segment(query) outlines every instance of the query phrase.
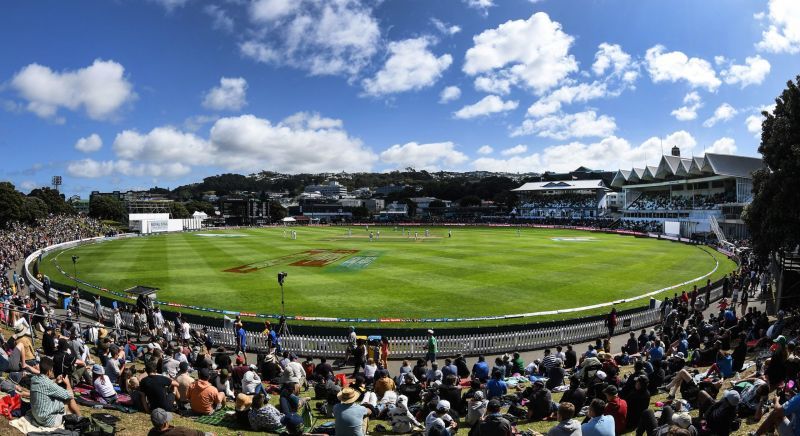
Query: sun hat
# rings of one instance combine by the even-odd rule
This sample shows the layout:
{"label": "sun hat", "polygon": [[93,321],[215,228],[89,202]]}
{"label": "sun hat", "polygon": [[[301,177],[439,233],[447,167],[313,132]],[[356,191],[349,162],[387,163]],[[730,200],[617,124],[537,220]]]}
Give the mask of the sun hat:
{"label": "sun hat", "polygon": [[257,367],[255,364],[250,364],[249,367],[250,370],[257,371],[258,368]]}
{"label": "sun hat", "polygon": [[105,373],[104,369],[101,365],[97,364],[94,364],[92,368],[92,374],[99,375],[104,375]]}
{"label": "sun hat", "polygon": [[675,413],[672,418],[672,423],[683,429],[687,429],[691,424],[692,420],[690,414],[687,412],[682,412],[678,413]]}
{"label": "sun hat", "polygon": [[346,404],[350,404],[355,402],[358,400],[359,394],[353,389],[348,387],[341,390],[337,395],[337,397],[341,403]]}
{"label": "sun hat", "polygon": [[151,420],[154,426],[155,427],[159,428],[172,421],[172,413],[168,412],[161,408],[156,408],[158,409],[153,410],[151,414]]}
{"label": "sun hat", "polygon": [[14,340],[24,336],[30,336],[30,333],[24,324],[17,324],[14,329],[15,333],[13,336]]}
{"label": "sun hat", "polygon": [[724,392],[724,397],[733,407],[738,406],[739,403],[741,398],[739,393],[736,391],[731,389]]}
{"label": "sun hat", "polygon": [[430,329],[429,330],[428,328],[427,333],[432,335],[433,333],[434,335],[434,330]]}
{"label": "sun hat", "polygon": [[252,403],[252,396],[247,395],[243,393],[239,393],[236,397],[235,402],[235,411],[241,412],[249,409]]}
{"label": "sun hat", "polygon": [[436,410],[441,412],[445,412],[449,411],[451,406],[449,401],[445,400],[439,400],[438,404],[437,402]]}

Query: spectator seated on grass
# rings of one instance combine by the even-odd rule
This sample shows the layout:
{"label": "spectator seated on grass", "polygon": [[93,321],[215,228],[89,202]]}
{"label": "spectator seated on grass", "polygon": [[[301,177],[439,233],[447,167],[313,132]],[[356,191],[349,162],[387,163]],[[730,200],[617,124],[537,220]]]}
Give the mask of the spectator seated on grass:
{"label": "spectator seated on grass", "polygon": [[279,410],[269,403],[269,396],[259,393],[253,396],[252,403],[248,413],[248,417],[250,428],[255,431],[266,431],[273,432],[281,427],[281,419],[285,416]]}
{"label": "spectator seated on grass", "polygon": [[151,415],[152,429],[148,432],[148,436],[205,436],[211,434],[202,431],[181,427],[177,427],[170,424],[172,420],[172,413],[160,408],[157,408],[152,411]]}
{"label": "spectator seated on grass", "polygon": [[117,402],[117,394],[113,385],[102,366],[95,364],[92,368],[92,372],[94,392],[99,401],[109,404],[113,404]]}
{"label": "spectator seated on grass", "polygon": [[613,415],[604,415],[606,404],[602,399],[595,399],[590,402],[587,413],[587,419],[581,426],[581,433],[585,436],[615,436],[615,424]]}
{"label": "spectator seated on grass", "polygon": [[187,391],[187,399],[190,404],[192,412],[199,415],[210,415],[224,404],[225,400],[225,394],[220,392],[209,382],[210,372],[208,368],[203,368],[198,371],[198,380],[194,381],[189,387]]}
{"label": "spectator seated on grass", "polygon": [[557,412],[557,418],[559,422],[547,432],[547,436],[581,436],[581,425],[577,420],[573,419],[575,412],[574,406],[570,403],[560,403]]}
{"label": "spectator seated on grass", "polygon": [[492,374],[492,378],[486,384],[486,388],[488,399],[500,399],[507,394],[507,386],[505,382],[502,377],[502,372],[495,370]]}
{"label": "spectator seated on grass", "polygon": [[31,375],[30,386],[30,416],[32,423],[38,426],[51,428],[58,427],[63,423],[66,410],[75,415],[80,416],[81,412],[74,398],[70,381],[68,377],[61,376],[55,377],[53,370],[53,360],[45,355],[39,363],[39,373]]}
{"label": "spectator seated on grass", "polygon": [[365,436],[368,425],[367,419],[371,412],[366,407],[356,404],[360,396],[358,392],[351,388],[344,388],[338,395],[339,403],[334,406],[333,411],[335,422],[335,434],[338,436]]}
{"label": "spectator seated on grass", "polygon": [[151,410],[159,408],[169,412],[174,410],[178,384],[176,381],[158,373],[156,369],[157,365],[157,361],[151,360],[145,364],[145,371],[147,376],[142,379],[139,384],[139,390],[143,393],[146,400],[144,409],[147,413]]}
{"label": "spectator seated on grass", "polygon": [[604,414],[614,417],[615,427],[616,434],[623,434],[627,426],[627,402],[619,397],[617,387],[609,384],[603,391],[606,398],[606,405]]}
{"label": "spectator seated on grass", "polygon": [[450,403],[446,400],[439,400],[434,410],[429,413],[425,419],[425,436],[453,436],[457,433],[458,422],[449,414],[450,410]]}

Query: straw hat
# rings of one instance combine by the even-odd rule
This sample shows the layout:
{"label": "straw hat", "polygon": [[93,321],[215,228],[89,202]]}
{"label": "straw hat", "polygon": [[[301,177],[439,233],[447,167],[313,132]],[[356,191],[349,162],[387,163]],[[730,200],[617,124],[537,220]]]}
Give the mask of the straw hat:
{"label": "straw hat", "polygon": [[355,402],[358,400],[359,394],[353,389],[348,387],[341,390],[337,395],[337,397],[341,403],[346,404],[350,404]]}

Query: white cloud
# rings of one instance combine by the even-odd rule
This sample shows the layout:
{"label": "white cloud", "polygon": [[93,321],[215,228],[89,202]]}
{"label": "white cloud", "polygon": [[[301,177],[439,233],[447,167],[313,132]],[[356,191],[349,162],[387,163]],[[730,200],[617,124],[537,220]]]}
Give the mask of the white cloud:
{"label": "white cloud", "polygon": [[212,18],[212,27],[215,29],[227,32],[233,32],[235,24],[233,18],[229,16],[225,10],[216,5],[211,4],[204,7],[203,11]]}
{"label": "white cloud", "polygon": [[461,31],[461,27],[457,25],[450,25],[436,18],[431,18],[431,21],[435,28],[441,33],[447,35],[453,35]]}
{"label": "white cloud", "polygon": [[503,74],[496,74],[489,76],[480,76],[475,78],[474,83],[474,88],[478,91],[493,94],[506,95],[511,92],[511,87],[513,84],[514,78],[507,77]]}
{"label": "white cloud", "polygon": [[94,133],[86,137],[82,137],[75,143],[74,148],[82,152],[87,153],[98,151],[102,146],[102,140],[98,134]]}
{"label": "white cloud", "polygon": [[152,2],[157,4],[165,9],[169,14],[176,9],[180,8],[186,5],[190,0],[149,0]]}
{"label": "white cloud", "polygon": [[119,175],[134,177],[148,176],[153,177],[175,178],[188,174],[191,170],[191,168],[181,163],[177,162],[166,164],[151,163],[147,164],[136,164],[126,160],[116,160],[98,161],[88,158],[80,160],[69,162],[67,166],[67,171],[72,177],[81,178],[95,178]]}
{"label": "white cloud", "polygon": [[384,151],[380,153],[380,159],[384,162],[392,165],[396,168],[405,168],[409,167],[431,171],[435,171],[445,168],[452,168],[469,160],[466,155],[456,150],[454,143],[448,141],[446,142],[421,144],[414,142],[410,142],[402,145],[398,144],[393,145]]}
{"label": "white cloud", "polygon": [[502,150],[500,154],[504,156],[510,156],[523,154],[527,152],[528,148],[526,145],[520,144],[503,150]]}
{"label": "white cloud", "polygon": [[25,67],[12,78],[11,85],[27,103],[26,109],[43,118],[51,118],[56,116],[60,107],[75,111],[83,109],[90,118],[97,120],[109,119],[126,103],[133,101],[136,97],[132,85],[124,76],[124,67],[116,62],[97,59],[90,66],[76,70],[59,72],[35,63]]}
{"label": "white cloud", "polygon": [[[770,0],[769,3],[768,19],[769,23],[768,29],[762,32],[762,40],[756,44],[758,49],[770,52],[779,53],[785,52],[793,54],[800,52],[800,3],[795,0]],[[761,19],[765,16],[761,14]]]}
{"label": "white cloud", "polygon": [[686,81],[692,88],[705,88],[711,91],[717,90],[721,83],[710,63],[702,58],[690,58],[685,54],[679,51],[665,52],[666,48],[661,45],[657,45],[647,50],[645,57],[647,69],[654,83],[666,81],[676,82],[682,80]]}
{"label": "white cloud", "polygon": [[697,141],[688,132],[681,130],[662,138],[652,137],[633,147],[627,140],[612,135],[594,143],[574,142],[546,147],[538,152],[527,155],[518,155],[503,159],[482,157],[474,160],[470,165],[477,170],[512,172],[572,171],[579,165],[597,169],[629,168],[633,165],[640,166],[646,163],[652,164],[660,158],[662,147],[677,145],[684,155],[691,155]]}
{"label": "white cloud", "polygon": [[750,115],[745,119],[745,124],[748,131],[756,137],[759,138],[762,132],[762,124],[764,117],[760,115]]}
{"label": "white cloud", "polygon": [[245,79],[241,77],[235,78],[222,77],[220,80],[220,85],[211,89],[206,93],[202,105],[207,108],[214,110],[239,110],[247,104],[246,97],[247,83]]}
{"label": "white cloud", "polygon": [[301,5],[301,1],[289,0],[255,0],[249,4],[249,16],[251,20],[261,23],[268,23],[285,17],[295,12]]}
{"label": "white cloud", "polygon": [[737,147],[733,138],[728,137],[724,137],[717,140],[709,147],[705,151],[705,153],[730,154],[735,154],[737,150]]}
{"label": "white cloud", "polygon": [[456,86],[448,86],[441,91],[440,96],[439,103],[443,103],[442,104],[459,99],[461,95],[461,90]]}
{"label": "white cloud", "polygon": [[596,81],[590,84],[582,83],[575,85],[567,85],[557,89],[551,93],[537,101],[528,108],[527,114],[532,117],[540,117],[558,112],[561,108],[563,104],[571,104],[575,102],[585,102],[594,99],[605,97],[614,94],[608,91],[606,83]]}
{"label": "white cloud", "polygon": [[437,58],[428,48],[430,42],[429,38],[422,38],[409,39],[390,43],[387,48],[390,55],[382,69],[372,78],[365,79],[363,83],[366,93],[374,96],[420,89],[433,85],[452,62],[452,55],[445,54]]}
{"label": "white cloud", "polygon": [[713,116],[704,121],[703,124],[704,127],[712,127],[719,122],[723,122],[728,121],[734,117],[738,112],[734,107],[727,103],[724,103],[715,109]]}
{"label": "white cloud", "polygon": [[290,1],[275,0],[260,2],[250,10],[251,19],[257,26],[250,39],[239,44],[241,54],[258,62],[289,66],[307,71],[312,75],[338,75],[355,77],[376,53],[380,43],[380,30],[371,6],[359,0],[338,0],[332,1],[298,0]]}
{"label": "white cloud", "polygon": [[733,64],[728,69],[721,72],[721,76],[727,85],[739,84],[741,88],[751,85],[757,85],[762,83],[771,70],[771,66],[769,62],[758,55],[745,58],[745,65],[739,65]]}
{"label": "white cloud", "polygon": [[551,20],[545,12],[534,13],[528,20],[510,20],[492,29],[488,29],[473,37],[473,47],[467,49],[463,71],[470,76],[482,75],[491,78],[498,77],[509,80],[514,84],[528,88],[540,94],[557,85],[569,74],[578,70],[578,65],[574,57],[568,53],[574,38],[562,31],[560,23]]}
{"label": "white cloud", "polygon": [[688,121],[696,119],[697,115],[697,110],[703,105],[702,100],[697,91],[693,91],[687,94],[686,94],[683,100],[684,106],[674,110],[671,113],[678,121]]}
{"label": "white cloud", "polygon": [[762,124],[764,117],[760,112],[765,111],[769,113],[773,112],[775,108],[775,104],[770,105],[765,105],[758,108],[758,113],[750,115],[746,118],[745,123],[747,130],[757,138],[761,138],[762,128]]}
{"label": "white cloud", "polygon": [[502,159],[486,157],[482,157],[474,160],[471,164],[474,169],[480,171],[504,172],[511,173],[523,173],[539,171],[542,167],[539,154],[534,154],[527,156],[514,156],[506,159]]}
{"label": "white cloud", "polygon": [[117,157],[129,161],[146,161],[155,163],[164,162],[178,162],[188,165],[207,165],[214,162],[214,147],[206,140],[192,133],[186,133],[170,126],[158,127],[145,134],[140,133],[134,130],[125,130],[116,135],[112,147]]}
{"label": "white cloud", "polygon": [[488,13],[488,9],[495,6],[494,1],[492,0],[462,0],[468,7],[479,10],[482,14],[487,15]]}
{"label": "white cloud", "polygon": [[464,119],[468,119],[516,109],[518,106],[518,101],[504,101],[499,97],[495,95],[490,95],[471,105],[466,105],[454,113],[455,118]]}
{"label": "white cloud", "polygon": [[523,121],[522,125],[512,131],[511,136],[519,136],[535,134],[538,136],[560,140],[581,137],[600,137],[612,135],[616,129],[615,118],[605,115],[598,116],[594,110],[570,114],[562,114],[552,115],[536,120],[527,119]]}
{"label": "white cloud", "polygon": [[377,157],[360,140],[352,137],[344,130],[341,120],[330,119],[307,113],[300,113],[274,124],[267,120],[251,115],[244,115],[217,120],[211,129],[210,140],[215,149],[215,161],[226,169],[241,171],[256,171],[267,168],[277,171],[284,172],[362,171],[371,169]]}
{"label": "white cloud", "polygon": [[599,48],[595,55],[595,61],[592,67],[593,72],[598,76],[603,75],[609,68],[613,73],[621,75],[631,67],[631,56],[623,51],[619,45],[606,43],[599,44]]}
{"label": "white cloud", "polygon": [[478,154],[485,155],[491,154],[494,150],[491,146],[487,145],[482,145],[477,151]]}

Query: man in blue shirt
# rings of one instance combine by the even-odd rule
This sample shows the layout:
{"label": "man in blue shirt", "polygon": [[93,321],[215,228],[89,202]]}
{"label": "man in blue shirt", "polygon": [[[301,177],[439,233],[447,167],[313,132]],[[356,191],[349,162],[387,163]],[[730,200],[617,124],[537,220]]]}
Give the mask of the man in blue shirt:
{"label": "man in blue shirt", "polygon": [[479,356],[478,361],[474,365],[472,371],[473,376],[483,382],[487,381],[489,377],[489,367],[485,360],[485,356]]}
{"label": "man in blue shirt", "polygon": [[507,393],[507,386],[505,382],[501,379],[501,373],[498,371],[493,371],[491,380],[487,382],[486,387],[488,398],[490,400],[496,398],[500,398]]}
{"label": "man in blue shirt", "polygon": [[774,398],[774,409],[768,414],[766,418],[756,431],[754,435],[760,435],[777,430],[779,436],[800,436],[800,425],[793,426],[793,421],[800,421],[800,395],[796,395],[781,405],[777,396]]}
{"label": "man in blue shirt", "polygon": [[457,367],[453,364],[451,359],[447,358],[446,360],[445,358],[445,364],[442,368],[441,370],[444,378],[445,378],[449,375],[454,375],[458,378],[458,371]]}
{"label": "man in blue shirt", "polygon": [[333,407],[333,412],[335,420],[335,434],[338,436],[364,436],[366,433],[366,418],[371,414],[370,410],[356,403],[359,397],[358,392],[348,387],[343,389],[337,396],[340,402]]}
{"label": "man in blue shirt", "polygon": [[613,416],[603,414],[606,406],[605,402],[598,398],[592,401],[589,406],[588,413],[589,421],[581,425],[581,434],[584,436],[615,436],[615,422]]}

